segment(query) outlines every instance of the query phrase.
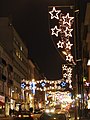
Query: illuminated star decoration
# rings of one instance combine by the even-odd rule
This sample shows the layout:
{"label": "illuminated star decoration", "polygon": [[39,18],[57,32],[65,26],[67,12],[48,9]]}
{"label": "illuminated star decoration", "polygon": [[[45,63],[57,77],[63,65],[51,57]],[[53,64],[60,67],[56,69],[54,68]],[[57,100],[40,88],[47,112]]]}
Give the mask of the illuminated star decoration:
{"label": "illuminated star decoration", "polygon": [[72,68],[70,66],[67,70],[67,73],[71,73],[72,72]]}
{"label": "illuminated star decoration", "polygon": [[[59,12],[60,14],[61,10],[56,10],[54,6],[52,10],[53,11],[48,12],[51,14],[51,19],[55,18],[58,19],[59,19]],[[54,14],[55,12],[55,16]]]}
{"label": "illuminated star decoration", "polygon": [[72,37],[71,31],[72,33],[73,29],[69,29],[67,26],[65,32],[64,30],[65,36],[66,37]]}
{"label": "illuminated star decoration", "polygon": [[66,44],[66,49],[67,49],[71,50],[71,46],[74,45],[70,43],[70,42],[69,40]]}
{"label": "illuminated star decoration", "polygon": [[69,54],[66,56],[66,61],[67,59],[70,63],[72,61],[73,57],[71,54]]}
{"label": "illuminated star decoration", "polygon": [[67,66],[65,65],[63,65],[62,68],[63,70],[67,70]]}
{"label": "illuminated star decoration", "polygon": [[45,85],[45,82],[42,82],[41,85],[43,87],[45,87],[46,83]]}
{"label": "illuminated star decoration", "polygon": [[26,84],[25,83],[21,83],[21,87],[23,90],[26,86]]}
{"label": "illuminated star decoration", "polygon": [[64,64],[62,67],[63,71],[62,70],[63,74],[63,78],[66,83],[69,83],[69,88],[72,88],[72,84],[71,86],[72,80],[71,81],[72,75],[72,68],[69,66]]}
{"label": "illuminated star decoration", "polygon": [[61,43],[60,39],[58,43],[57,42],[58,48],[63,48],[64,44],[63,40]]}
{"label": "illuminated star decoration", "polygon": [[63,87],[64,87],[66,86],[66,82],[64,80],[63,83],[62,81],[60,85]]}
{"label": "illuminated star decoration", "polygon": [[69,13],[68,12],[66,16],[62,16],[63,20],[63,24],[67,24],[70,28],[71,27],[72,21],[74,18],[75,17],[69,17]]}
{"label": "illuminated star decoration", "polygon": [[67,77],[67,73],[64,73],[63,76],[65,79]]}
{"label": "illuminated star decoration", "polygon": [[60,29],[58,29],[56,25],[54,28],[51,28],[52,34],[52,35],[56,35],[54,36],[58,37],[58,33],[62,30]]}

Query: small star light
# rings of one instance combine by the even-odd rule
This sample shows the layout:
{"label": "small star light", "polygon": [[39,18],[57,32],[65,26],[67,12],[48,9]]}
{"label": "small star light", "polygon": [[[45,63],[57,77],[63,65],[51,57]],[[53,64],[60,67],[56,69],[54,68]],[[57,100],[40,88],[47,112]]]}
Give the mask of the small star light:
{"label": "small star light", "polygon": [[64,73],[63,76],[65,79],[67,77],[67,73]]}
{"label": "small star light", "polygon": [[62,41],[61,43],[60,39],[58,43],[57,42],[58,48],[63,48],[64,42]]}
{"label": "small star light", "polygon": [[67,66],[65,65],[64,64],[62,68],[64,69],[62,70],[67,70]]}
{"label": "small star light", "polygon": [[70,28],[71,27],[72,21],[74,18],[75,17],[69,17],[69,13],[68,12],[66,16],[62,16],[63,20],[63,24],[67,24]]}
{"label": "small star light", "polygon": [[68,73],[68,77],[71,78],[72,76],[72,74],[70,73]]}
{"label": "small star light", "polygon": [[66,56],[66,61],[67,59],[70,63],[72,61],[73,57],[71,54],[69,54]]}
{"label": "small star light", "polygon": [[58,33],[62,30],[60,29],[58,29],[56,25],[54,28],[51,28],[52,32],[52,35],[56,35],[54,36],[58,37]]}
{"label": "small star light", "polygon": [[69,40],[66,44],[66,49],[67,49],[71,50],[71,46],[74,45],[70,43],[70,42]]}
{"label": "small star light", "polygon": [[61,86],[64,87],[66,86],[66,82],[64,80],[62,83],[61,81]]}
{"label": "small star light", "polygon": [[21,87],[23,90],[26,86],[26,84],[25,83],[21,83]]}
{"label": "small star light", "polygon": [[45,82],[42,82],[41,85],[43,87],[45,87],[46,83],[45,85]]}
{"label": "small star light", "polygon": [[67,26],[65,32],[64,30],[65,36],[66,37],[72,37],[71,31],[72,33],[73,29],[69,29]]}
{"label": "small star light", "polygon": [[67,73],[71,73],[72,72],[72,68],[70,66],[67,70]]}
{"label": "small star light", "polygon": [[[59,19],[58,14],[62,11],[60,10],[56,10],[54,6],[52,10],[53,11],[48,12],[51,14],[51,19],[55,18],[58,19]],[[55,14],[55,15],[54,16],[54,14]]]}

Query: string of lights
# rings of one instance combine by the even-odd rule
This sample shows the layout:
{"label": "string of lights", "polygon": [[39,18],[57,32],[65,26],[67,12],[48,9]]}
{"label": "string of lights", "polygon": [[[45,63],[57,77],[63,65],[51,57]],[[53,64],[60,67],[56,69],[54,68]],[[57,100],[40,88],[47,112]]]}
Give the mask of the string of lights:
{"label": "string of lights", "polygon": [[[72,37],[72,32],[73,30],[72,25],[74,21],[74,17],[70,17],[69,13],[68,13],[64,15],[62,11],[63,10],[57,9],[60,7],[57,7],[53,6],[51,11],[51,8],[49,11],[50,18],[49,16],[50,20],[49,23],[55,19],[59,22],[56,22],[56,20],[53,28],[51,24],[51,27],[49,24],[51,34],[53,43],[57,51],[60,53],[59,50],[60,48],[62,53],[63,49],[64,50],[66,58],[66,59],[60,54],[64,61],[65,61],[69,64],[68,65],[72,64],[70,63],[75,64],[72,53],[71,52],[72,47],[73,45],[70,41],[70,37]],[[62,82],[62,85],[65,86],[66,86],[68,82],[69,85],[69,88],[72,88],[72,83],[71,85],[72,81],[71,79],[72,77],[72,68],[70,66],[64,66],[66,65],[62,66],[63,74],[63,79],[59,82]],[[57,44],[55,44],[55,39],[56,39],[59,38]],[[65,70],[64,67],[68,69]],[[56,46],[57,45],[57,48]]]}

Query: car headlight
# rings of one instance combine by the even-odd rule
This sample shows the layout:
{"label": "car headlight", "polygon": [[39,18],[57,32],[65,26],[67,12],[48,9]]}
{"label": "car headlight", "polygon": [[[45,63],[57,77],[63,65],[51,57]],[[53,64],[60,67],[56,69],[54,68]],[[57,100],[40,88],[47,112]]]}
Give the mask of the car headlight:
{"label": "car headlight", "polygon": [[21,117],[21,115],[18,115],[18,117]]}

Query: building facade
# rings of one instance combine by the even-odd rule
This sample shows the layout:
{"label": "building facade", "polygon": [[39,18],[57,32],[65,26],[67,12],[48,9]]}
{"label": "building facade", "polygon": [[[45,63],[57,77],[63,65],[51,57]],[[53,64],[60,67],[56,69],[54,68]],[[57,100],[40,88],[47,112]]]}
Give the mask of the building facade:
{"label": "building facade", "polygon": [[21,101],[22,98],[21,93],[21,80],[23,79],[27,79],[28,77],[28,50],[26,46],[24,44],[22,40],[12,25],[7,17],[4,17],[0,18],[0,84],[1,88],[0,93],[0,98],[4,99],[2,100],[4,101],[0,101],[0,108],[4,108],[4,113],[5,115],[9,115],[10,109],[15,110],[19,110],[19,108]]}
{"label": "building facade", "polygon": [[84,100],[86,100],[85,103],[87,109],[90,109],[90,13],[89,15],[90,7],[90,3],[88,2],[87,1],[85,14],[84,27],[84,35],[85,33],[84,40],[84,44],[83,48],[84,54],[83,53],[84,57],[84,61],[83,65],[84,69],[84,77],[85,75],[84,84],[84,93],[85,93],[87,97],[88,98]]}

